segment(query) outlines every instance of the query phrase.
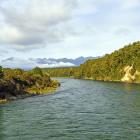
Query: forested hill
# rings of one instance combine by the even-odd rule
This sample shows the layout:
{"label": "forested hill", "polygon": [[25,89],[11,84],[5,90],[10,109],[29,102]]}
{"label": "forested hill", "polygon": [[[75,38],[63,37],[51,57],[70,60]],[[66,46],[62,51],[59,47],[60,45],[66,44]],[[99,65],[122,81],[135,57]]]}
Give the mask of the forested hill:
{"label": "forested hill", "polygon": [[119,81],[128,82],[139,83],[140,81],[140,41],[138,41],[123,47],[122,49],[116,51],[111,54],[107,54],[103,57],[98,59],[93,60],[89,60],[84,63],[85,64],[80,65],[80,67],[63,69],[64,68],[54,69],[49,69],[46,71],[51,73],[51,76],[59,76],[74,77],[84,79],[102,80],[105,81]]}
{"label": "forested hill", "polygon": [[119,50],[112,53],[113,54],[108,55],[108,54],[101,58],[94,60],[88,61],[82,65],[81,64],[82,75],[81,73],[82,78],[91,78],[95,80],[102,80],[117,81],[121,81],[136,82],[140,80],[139,73],[138,71],[140,71],[140,42],[136,42],[132,44],[130,44]]}

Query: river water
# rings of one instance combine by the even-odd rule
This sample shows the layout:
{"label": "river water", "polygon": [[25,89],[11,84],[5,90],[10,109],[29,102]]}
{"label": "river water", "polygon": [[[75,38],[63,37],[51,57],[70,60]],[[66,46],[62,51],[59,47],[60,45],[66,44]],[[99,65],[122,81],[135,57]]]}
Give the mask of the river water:
{"label": "river water", "polygon": [[85,80],[65,79],[60,78],[61,86],[56,92],[57,93],[44,96],[40,96],[32,97],[20,100],[14,101],[4,105],[0,105],[0,140],[140,140],[140,85],[130,84],[117,83],[105,82],[101,82]]}

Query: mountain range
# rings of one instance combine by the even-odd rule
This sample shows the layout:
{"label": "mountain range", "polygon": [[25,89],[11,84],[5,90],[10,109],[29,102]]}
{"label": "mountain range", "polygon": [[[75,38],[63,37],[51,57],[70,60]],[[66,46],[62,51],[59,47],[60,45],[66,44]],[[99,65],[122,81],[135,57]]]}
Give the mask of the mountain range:
{"label": "mountain range", "polygon": [[13,68],[14,68],[31,69],[35,67],[45,68],[60,67],[65,67],[76,66],[80,66],[81,63],[82,65],[85,61],[98,58],[99,57],[82,57],[82,56],[74,59],[64,58],[54,59],[56,58],[31,58],[27,59],[27,60],[14,57],[12,57],[1,60],[0,65],[4,67]]}

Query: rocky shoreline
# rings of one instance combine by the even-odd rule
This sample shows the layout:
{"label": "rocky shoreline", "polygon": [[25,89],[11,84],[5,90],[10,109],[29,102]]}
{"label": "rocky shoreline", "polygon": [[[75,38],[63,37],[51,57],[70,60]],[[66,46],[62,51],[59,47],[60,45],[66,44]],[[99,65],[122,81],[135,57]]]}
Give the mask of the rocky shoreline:
{"label": "rocky shoreline", "polygon": [[19,100],[17,99],[22,99],[35,96],[41,95],[45,95],[54,93],[54,92],[57,88],[58,87],[61,85],[59,84],[58,83],[57,87],[50,88],[43,90],[36,90],[30,89],[30,92],[28,89],[28,92],[22,91],[18,91],[21,92],[17,94],[16,92],[0,92],[0,104],[2,104],[6,103],[10,101]]}
{"label": "rocky shoreline", "polygon": [[28,97],[35,96],[43,94],[47,94],[52,92],[56,90],[56,88],[60,86],[60,83],[56,80],[52,80],[48,74],[46,74],[42,73],[41,69],[37,68],[34,69],[30,71],[16,70],[8,69],[4,69],[3,76],[0,80],[0,103],[5,103],[9,101],[26,98]]}

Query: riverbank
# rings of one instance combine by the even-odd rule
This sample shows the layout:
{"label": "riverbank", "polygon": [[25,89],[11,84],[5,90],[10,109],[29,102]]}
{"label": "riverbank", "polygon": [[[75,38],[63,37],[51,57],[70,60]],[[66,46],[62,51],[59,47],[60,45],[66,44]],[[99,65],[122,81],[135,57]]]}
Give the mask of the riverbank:
{"label": "riverbank", "polygon": [[64,76],[60,77],[61,76],[57,77],[51,77],[54,78],[58,78],[69,79],[73,79],[86,80],[97,81],[101,82],[99,81],[104,82],[108,82],[121,83],[135,84],[140,84],[140,81],[129,81],[115,80],[109,80],[101,79],[87,78],[81,78],[71,77],[73,76],[69,77],[62,77]]}
{"label": "riverbank", "polygon": [[4,102],[20,99],[25,98],[42,94],[47,94],[55,91],[60,85],[60,83],[56,80],[52,80],[48,74],[46,74],[42,73],[41,69],[37,68],[34,69],[30,71],[25,71],[17,69],[16,70],[10,69],[4,69],[3,77],[0,80],[0,103],[6,103]]}
{"label": "riverbank", "polygon": [[98,79],[96,80],[92,78],[82,78],[82,80],[90,80],[95,81],[108,82],[120,83],[124,83],[135,84],[140,84],[140,82],[136,81],[131,81],[127,80],[129,81],[116,80],[112,80]]}
{"label": "riverbank", "polygon": [[2,95],[3,93],[4,97],[0,98],[0,104],[4,104],[9,102],[12,101],[20,99],[22,99],[34,96],[42,95],[53,94],[60,85],[59,83],[57,87],[56,86],[54,87],[47,87],[44,89],[40,89],[32,88],[28,89],[25,91],[19,91],[21,92],[17,94],[17,92],[12,92],[8,91],[10,92],[6,92],[4,93],[5,92],[1,93],[0,91],[0,95]]}

